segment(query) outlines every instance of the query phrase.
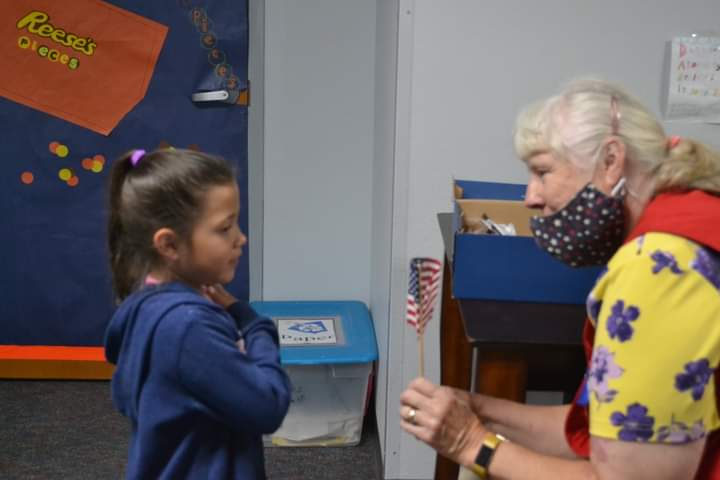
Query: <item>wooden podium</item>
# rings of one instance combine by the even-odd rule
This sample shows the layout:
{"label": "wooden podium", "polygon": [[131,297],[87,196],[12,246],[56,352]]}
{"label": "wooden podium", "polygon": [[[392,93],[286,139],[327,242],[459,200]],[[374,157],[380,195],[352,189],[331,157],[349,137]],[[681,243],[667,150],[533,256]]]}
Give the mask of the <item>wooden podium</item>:
{"label": "wooden podium", "polygon": [[[561,391],[566,402],[570,401],[585,372],[585,361],[581,343],[585,309],[584,305],[574,305],[475,300],[457,300],[452,297],[452,250],[453,246],[452,213],[440,213],[438,217],[445,247],[445,257],[440,332],[441,384],[517,401],[524,402],[527,390]],[[457,480],[459,466],[438,454],[435,475],[435,480]]]}

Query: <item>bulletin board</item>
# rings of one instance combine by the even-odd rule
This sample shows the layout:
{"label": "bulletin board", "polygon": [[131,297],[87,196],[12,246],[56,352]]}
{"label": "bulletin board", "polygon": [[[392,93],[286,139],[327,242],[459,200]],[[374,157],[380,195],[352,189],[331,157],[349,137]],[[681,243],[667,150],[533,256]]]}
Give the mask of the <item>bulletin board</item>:
{"label": "bulletin board", "polygon": [[[0,262],[3,280],[0,292],[0,377],[106,377],[112,369],[104,362],[103,335],[114,308],[106,245],[106,186],[112,161],[131,148],[185,147],[223,156],[236,167],[241,194],[241,230],[248,232],[247,198],[248,44],[247,2],[235,0],[75,0],[69,3],[52,0],[13,0],[0,6],[0,61],[4,68],[0,81],[0,118],[2,137],[0,144],[0,195],[4,219],[0,224]],[[240,298],[249,298],[247,251],[228,290]],[[199,92],[225,92],[220,101],[196,102],[191,96]]]}

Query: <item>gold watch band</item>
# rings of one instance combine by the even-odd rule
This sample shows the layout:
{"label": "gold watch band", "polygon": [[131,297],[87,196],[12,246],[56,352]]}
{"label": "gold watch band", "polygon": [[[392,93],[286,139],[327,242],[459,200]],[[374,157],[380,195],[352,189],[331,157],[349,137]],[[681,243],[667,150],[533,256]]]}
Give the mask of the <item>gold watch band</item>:
{"label": "gold watch band", "polygon": [[474,464],[469,467],[469,468],[478,478],[483,479],[489,478],[489,465],[496,450],[499,445],[507,439],[499,434],[492,432],[488,432],[484,439],[480,450],[477,456]]}
{"label": "gold watch band", "polygon": [[484,468],[476,464],[474,464],[468,467],[475,475],[477,477],[482,480],[484,480],[488,478],[488,471]]}

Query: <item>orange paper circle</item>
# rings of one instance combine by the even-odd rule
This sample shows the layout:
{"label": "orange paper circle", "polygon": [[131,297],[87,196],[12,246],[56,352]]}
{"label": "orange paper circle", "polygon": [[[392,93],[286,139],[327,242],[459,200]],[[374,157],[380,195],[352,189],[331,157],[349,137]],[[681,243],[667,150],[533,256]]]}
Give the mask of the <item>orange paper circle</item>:
{"label": "orange paper circle", "polygon": [[92,169],[93,167],[94,162],[93,159],[89,158],[84,158],[81,163],[83,169],[88,170]]}
{"label": "orange paper circle", "polygon": [[54,141],[50,143],[48,148],[51,153],[55,154],[56,152],[57,147],[61,144],[60,143],[56,141]]}
{"label": "orange paper circle", "polygon": [[105,163],[105,157],[102,155],[100,154],[96,154],[92,159],[93,161],[98,162],[102,165],[106,164]]}
{"label": "orange paper circle", "polygon": [[21,174],[21,182],[27,185],[32,184],[34,180],[34,176],[31,172],[27,171],[26,171]]}
{"label": "orange paper circle", "polygon": [[67,184],[72,187],[75,187],[79,182],[79,178],[76,176],[72,176],[67,180]]}

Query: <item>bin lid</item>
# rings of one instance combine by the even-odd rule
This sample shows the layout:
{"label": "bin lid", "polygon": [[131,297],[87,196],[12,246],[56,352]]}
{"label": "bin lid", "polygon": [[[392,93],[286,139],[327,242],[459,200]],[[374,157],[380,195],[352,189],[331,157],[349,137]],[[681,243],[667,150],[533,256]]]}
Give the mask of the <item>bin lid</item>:
{"label": "bin lid", "polygon": [[[281,339],[280,351],[282,365],[342,364],[372,362],[378,359],[378,353],[374,329],[369,312],[365,304],[359,301],[260,301],[249,303],[259,314],[269,317],[275,321],[283,335],[289,338]],[[304,343],[291,337],[295,334],[299,336],[313,337],[317,340],[310,339],[311,343]]]}
{"label": "bin lid", "polygon": [[520,184],[481,181],[463,180],[455,180],[455,183],[463,189],[463,198],[468,199],[485,199],[523,201],[525,196],[526,189],[526,185]]}

